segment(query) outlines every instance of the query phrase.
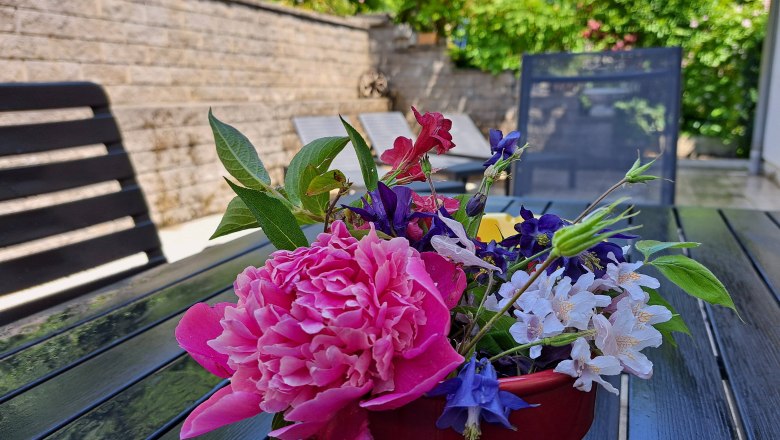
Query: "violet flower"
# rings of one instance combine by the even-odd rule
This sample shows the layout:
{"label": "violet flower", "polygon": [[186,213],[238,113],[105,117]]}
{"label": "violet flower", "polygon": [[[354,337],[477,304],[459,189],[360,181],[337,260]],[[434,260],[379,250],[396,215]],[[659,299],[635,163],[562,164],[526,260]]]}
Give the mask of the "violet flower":
{"label": "violet flower", "polygon": [[520,253],[527,258],[551,247],[553,234],[566,224],[559,216],[552,214],[544,214],[539,219],[535,218],[533,213],[521,206],[520,214],[524,221],[515,225],[515,229],[519,234],[508,237],[501,244],[506,247],[517,246]]}
{"label": "violet flower", "polygon": [[517,145],[520,138],[520,133],[517,131],[512,131],[504,138],[502,131],[494,129],[490,129],[489,134],[491,149],[493,156],[482,164],[486,167],[494,164],[500,160],[505,160],[514,154],[517,149]]}
{"label": "violet flower", "polygon": [[[489,244],[476,240],[472,240],[475,245],[475,255],[481,259],[489,263],[494,265],[500,269],[499,278],[504,279],[508,266],[508,262],[516,260],[518,253],[505,248],[498,245],[495,240],[491,240]],[[488,274],[484,271],[480,270],[476,280],[481,283],[485,283]],[[476,272],[472,268],[472,272]]]}
{"label": "violet flower", "polygon": [[393,237],[406,237],[406,230],[409,222],[423,215],[411,211],[413,190],[403,186],[396,186],[391,189],[380,181],[376,190],[369,192],[370,202],[363,198],[363,208],[359,208],[345,205],[342,206],[361,216],[365,221],[372,222],[377,230]]}
{"label": "violet flower", "polygon": [[512,410],[532,407],[537,405],[529,404],[520,398],[509,392],[500,390],[496,372],[494,368],[487,358],[482,358],[478,363],[475,356],[461,369],[457,377],[444,381],[427,394],[431,396],[447,395],[444,411],[436,423],[437,428],[441,429],[452,428],[463,435],[468,439],[477,439],[481,433],[479,425],[481,419],[489,423],[500,424],[505,428],[515,430],[508,419]]}

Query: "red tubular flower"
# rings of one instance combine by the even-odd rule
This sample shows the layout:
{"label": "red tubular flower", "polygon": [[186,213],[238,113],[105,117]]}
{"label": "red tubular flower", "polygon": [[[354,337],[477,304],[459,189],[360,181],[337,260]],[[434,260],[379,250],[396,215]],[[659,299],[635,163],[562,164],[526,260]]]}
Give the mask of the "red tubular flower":
{"label": "red tubular flower", "polygon": [[441,113],[435,112],[426,113],[421,115],[416,108],[412,107],[413,112],[418,123],[423,127],[414,144],[410,138],[398,137],[395,141],[392,149],[385,151],[380,157],[382,161],[394,167],[389,174],[394,174],[398,179],[407,178],[406,180],[424,180],[419,164],[423,156],[435,148],[438,155],[442,154],[454,147],[450,131],[452,127],[452,121],[444,117]]}

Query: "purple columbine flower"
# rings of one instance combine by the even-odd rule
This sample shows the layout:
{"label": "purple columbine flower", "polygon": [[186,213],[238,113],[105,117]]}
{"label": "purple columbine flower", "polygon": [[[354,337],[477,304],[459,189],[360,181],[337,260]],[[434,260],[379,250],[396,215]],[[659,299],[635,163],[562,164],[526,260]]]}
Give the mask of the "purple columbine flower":
{"label": "purple columbine flower", "polygon": [[[508,262],[513,261],[518,257],[518,253],[498,245],[494,239],[489,243],[484,243],[477,240],[472,240],[475,244],[475,255],[485,261],[496,266],[502,270],[499,276],[503,279],[508,267]],[[480,270],[477,280],[482,283],[486,282],[487,274],[485,271]]]}
{"label": "purple columbine flower", "polygon": [[482,164],[486,167],[494,164],[499,160],[505,160],[514,154],[517,149],[517,145],[520,138],[520,133],[517,131],[512,131],[504,138],[502,131],[494,129],[490,129],[489,134],[491,149],[493,156]]}
{"label": "purple columbine flower", "polygon": [[366,221],[373,222],[376,229],[392,237],[406,237],[406,230],[410,221],[425,216],[418,213],[413,213],[411,209],[412,205],[412,189],[402,186],[396,186],[392,189],[380,181],[377,189],[368,193],[370,197],[370,202],[363,198],[363,208],[352,207],[346,205],[342,206],[361,216]]}
{"label": "purple columbine flower", "polygon": [[446,394],[447,403],[442,414],[436,423],[437,428],[442,429],[451,428],[464,435],[468,440],[478,438],[481,432],[479,425],[481,419],[490,423],[499,424],[508,429],[515,429],[507,419],[512,410],[536,406],[528,403],[508,391],[500,391],[496,371],[486,357],[477,362],[475,355],[461,370],[456,377],[441,383],[428,394],[433,396]]}

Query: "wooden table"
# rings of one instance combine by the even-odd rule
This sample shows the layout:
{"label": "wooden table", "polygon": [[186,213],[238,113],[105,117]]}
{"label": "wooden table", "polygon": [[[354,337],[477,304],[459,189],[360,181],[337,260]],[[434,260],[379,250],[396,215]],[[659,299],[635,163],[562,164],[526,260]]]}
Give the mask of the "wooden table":
{"label": "wooden table", "polygon": [[[105,438],[110,439],[177,438],[181,423],[191,409],[227,382],[208,374],[178,347],[172,333],[183,312],[194,302],[235,301],[231,286],[236,274],[248,265],[260,265],[274,249],[261,233],[257,233],[181,261],[159,267],[38,316],[0,329],[0,439],[63,438]],[[731,439],[740,436],[751,439],[780,438],[780,309],[780,213],[690,208],[645,208],[633,221],[645,225],[642,236],[660,240],[677,240],[681,238],[705,244],[691,251],[692,256],[712,269],[730,290],[744,322],[729,310],[702,305],[672,286],[663,292],[689,325],[694,338],[678,337],[679,349],[666,344],[662,348],[646,350],[656,366],[654,377],[648,381],[630,378],[621,392],[627,402],[621,427],[620,398],[600,392],[596,418],[588,439],[613,439],[625,432],[630,439]],[[211,433],[206,438],[262,438],[270,428],[270,417],[262,415]],[[584,206],[567,204],[529,203],[534,212],[553,212],[571,218]],[[491,198],[489,210],[519,214],[520,203],[510,198]],[[319,232],[319,226],[306,229],[311,239]]]}

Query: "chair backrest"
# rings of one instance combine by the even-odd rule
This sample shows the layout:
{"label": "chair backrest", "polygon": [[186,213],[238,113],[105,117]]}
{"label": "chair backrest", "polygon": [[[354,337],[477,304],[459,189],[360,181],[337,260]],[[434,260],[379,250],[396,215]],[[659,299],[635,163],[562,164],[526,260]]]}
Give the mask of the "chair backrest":
{"label": "chair backrest", "polygon": [[[293,118],[293,124],[300,140],[305,145],[317,139],[324,137],[343,136],[347,135],[346,131],[338,116],[301,116]],[[350,142],[335,158],[332,163],[332,168],[341,170],[349,180],[358,186],[365,186],[359,164],[357,156]],[[352,123],[345,117],[346,122]]]}
{"label": "chair backrest", "polygon": [[[145,263],[89,284],[90,289],[161,263],[165,261],[156,229],[149,216],[148,209],[109,107],[108,98],[100,86],[90,83],[40,83],[36,84],[0,83],[0,251],[9,258],[0,262],[0,295],[29,288],[136,254],[146,254]],[[61,302],[86,292],[76,288],[47,297],[26,309],[30,312]],[[112,222],[125,221],[125,226],[105,227]],[[33,248],[30,254],[23,255],[25,245],[28,249]]]}
{"label": "chair backrest", "polygon": [[457,156],[483,161],[491,157],[491,152],[489,143],[468,114],[460,113],[448,113],[443,116],[453,121],[451,132],[456,147],[449,152],[448,155]]}
{"label": "chair backrest", "polygon": [[392,149],[396,138],[400,136],[415,139],[415,136],[410,129],[408,124],[403,114],[397,111],[390,112],[363,113],[359,115],[359,119],[377,156],[381,156],[384,151]]}
{"label": "chair backrest", "polygon": [[680,110],[681,48],[653,48],[627,51],[594,53],[557,53],[523,56],[519,116],[519,129],[522,135],[521,144],[527,141],[531,147],[513,171],[513,194],[531,197],[591,201],[624,175],[639,153],[644,161],[659,158],[650,173],[670,180],[655,181],[648,185],[635,185],[619,195],[631,195],[636,203],[670,204],[674,202],[674,181],[676,166],[676,148]]}

